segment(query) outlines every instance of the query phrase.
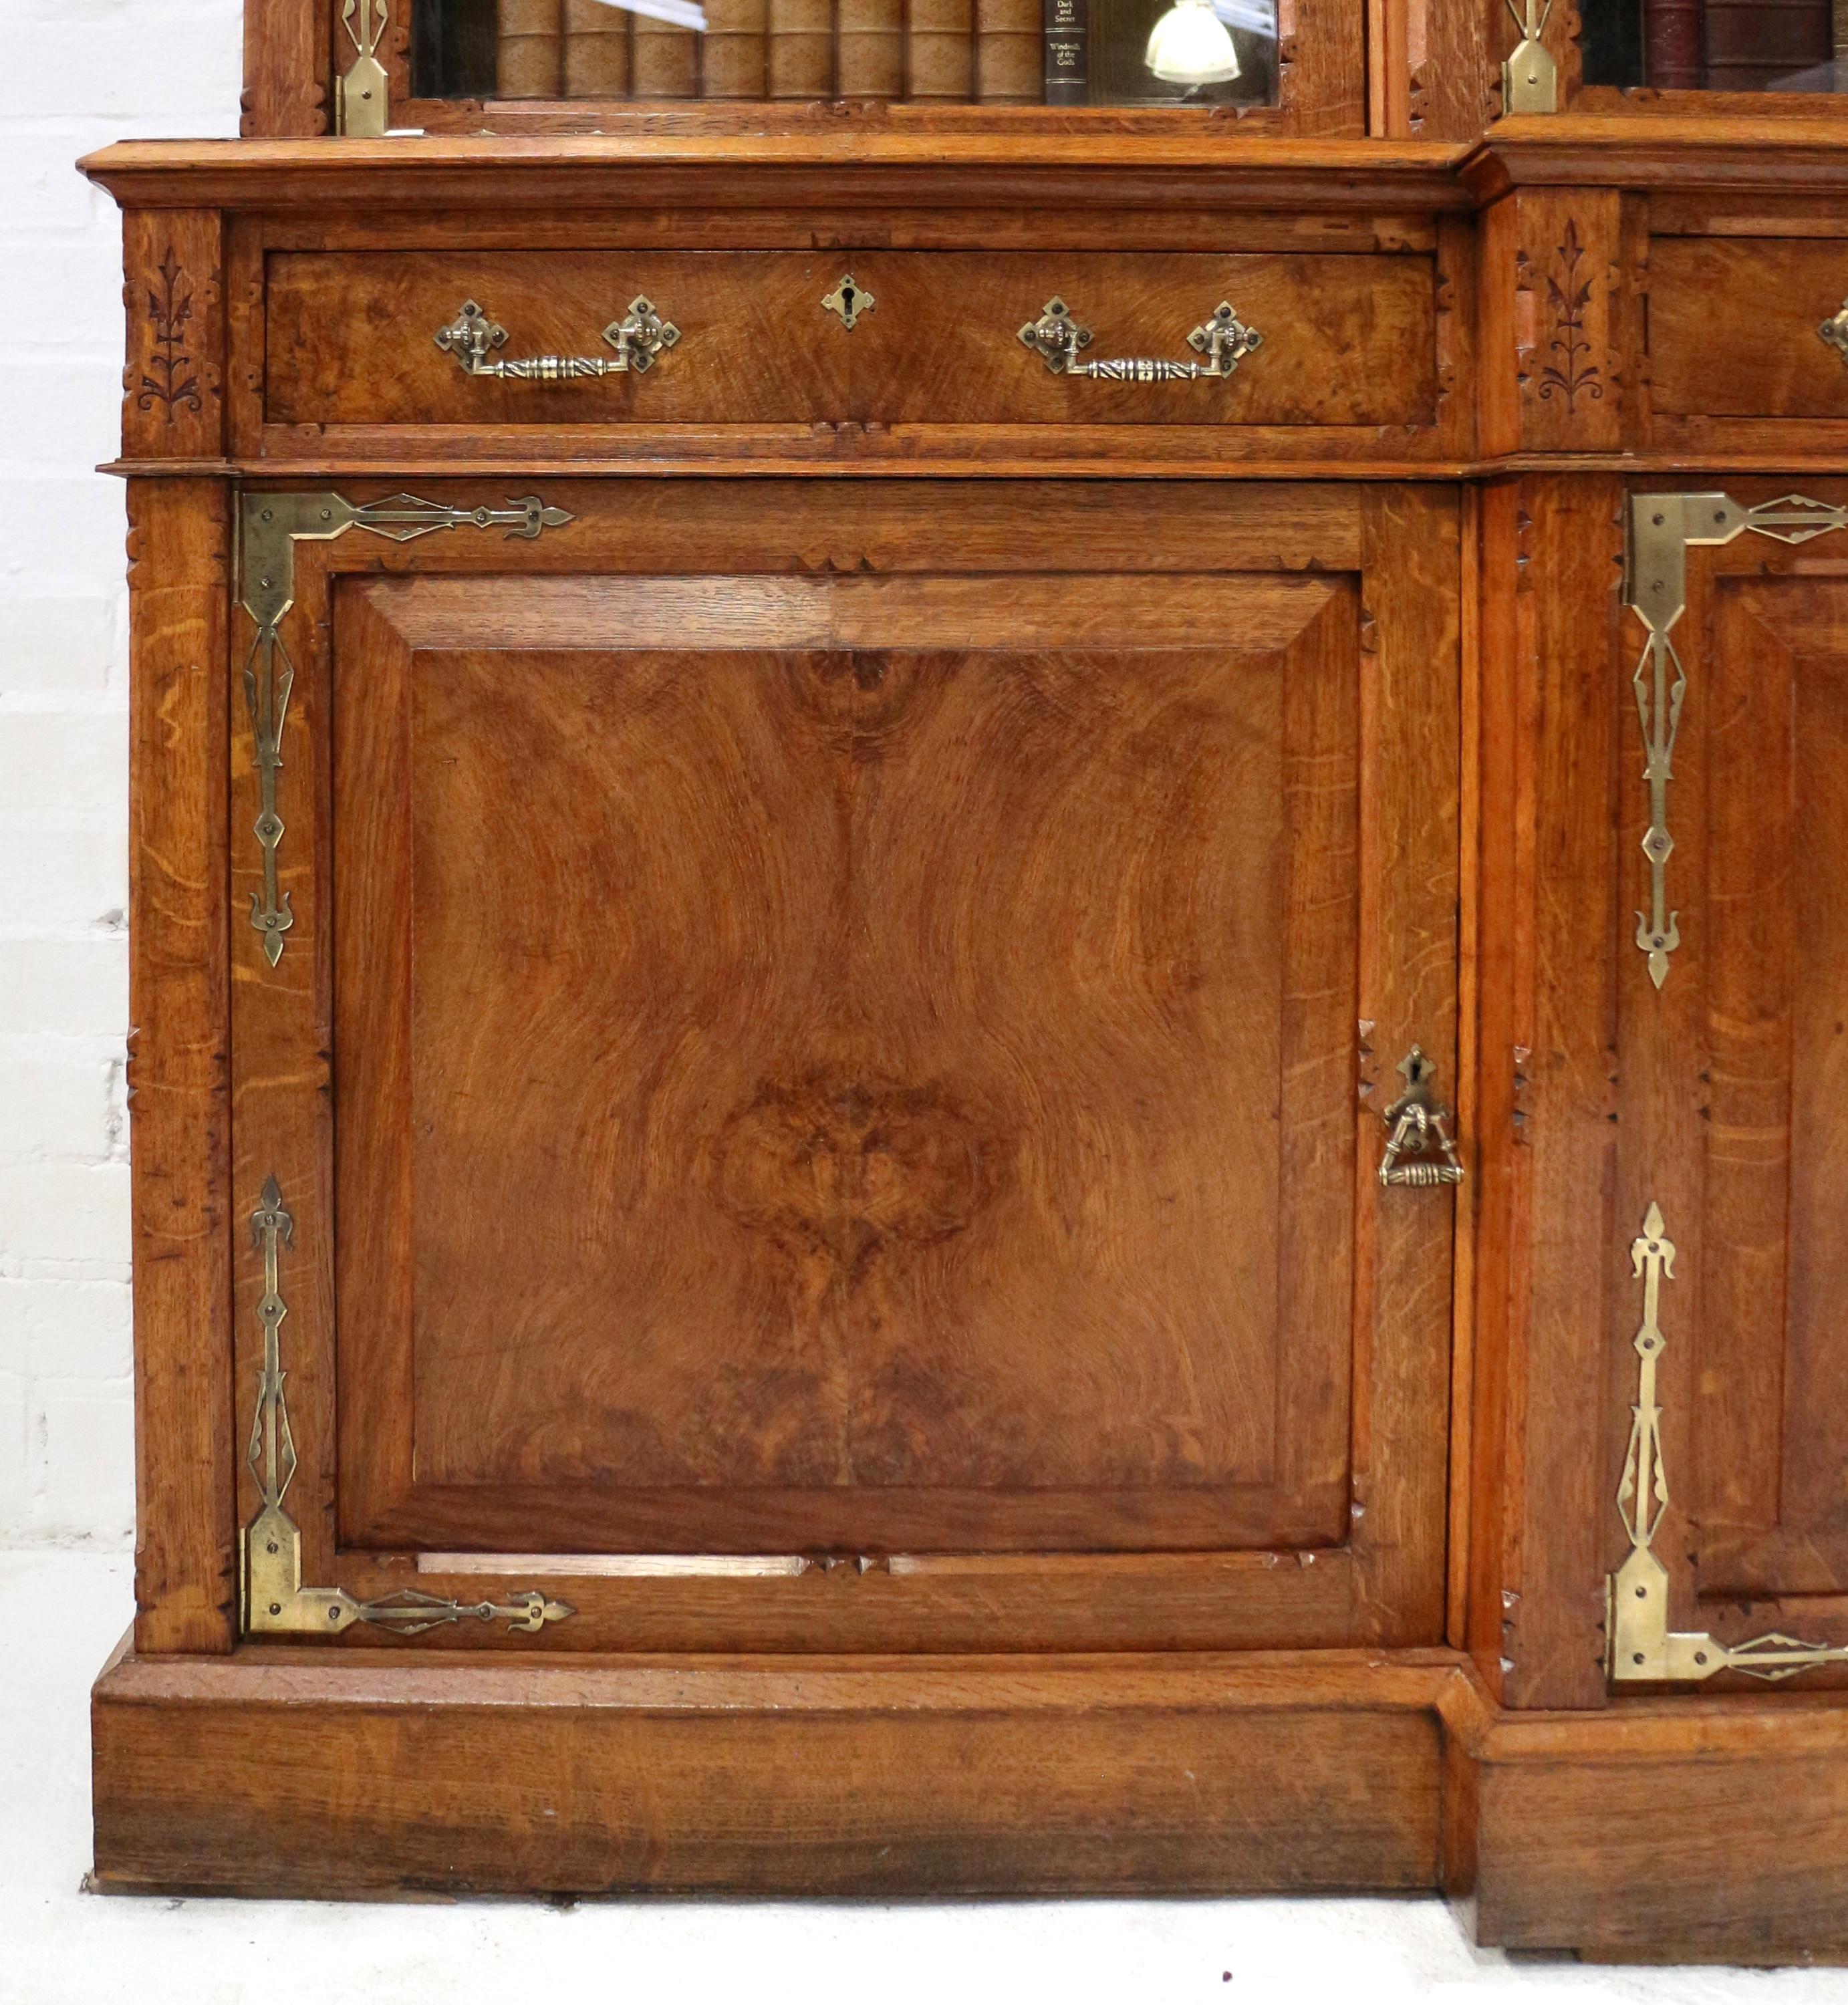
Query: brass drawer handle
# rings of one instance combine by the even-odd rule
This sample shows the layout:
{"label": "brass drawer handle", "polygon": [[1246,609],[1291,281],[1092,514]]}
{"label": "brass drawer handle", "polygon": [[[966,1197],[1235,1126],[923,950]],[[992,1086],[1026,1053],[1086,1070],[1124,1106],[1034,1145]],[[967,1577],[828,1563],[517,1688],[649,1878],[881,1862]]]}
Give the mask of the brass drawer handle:
{"label": "brass drawer handle", "polygon": [[1019,329],[1019,340],[1039,354],[1052,373],[1106,381],[1145,382],[1231,377],[1243,359],[1261,346],[1263,338],[1257,330],[1243,323],[1229,303],[1222,301],[1205,322],[1187,335],[1187,344],[1206,358],[1197,362],[1144,358],[1080,360],[1079,353],[1091,342],[1091,331],[1078,325],[1061,298],[1048,300],[1040,318]]}
{"label": "brass drawer handle", "polygon": [[434,335],[437,346],[455,356],[467,375],[510,380],[556,381],[647,370],[662,352],[678,342],[681,332],[673,323],[663,320],[647,297],[638,294],[623,318],[611,322],[603,332],[603,338],[615,351],[614,357],[543,356],[503,360],[493,354],[508,340],[508,334],[474,300],[465,300],[455,320]]}
{"label": "brass drawer handle", "polygon": [[1429,1188],[1461,1184],[1464,1174],[1450,1130],[1451,1111],[1433,1099],[1432,1090],[1436,1069],[1415,1044],[1397,1069],[1407,1081],[1406,1090],[1382,1115],[1390,1136],[1377,1173],[1383,1187]]}

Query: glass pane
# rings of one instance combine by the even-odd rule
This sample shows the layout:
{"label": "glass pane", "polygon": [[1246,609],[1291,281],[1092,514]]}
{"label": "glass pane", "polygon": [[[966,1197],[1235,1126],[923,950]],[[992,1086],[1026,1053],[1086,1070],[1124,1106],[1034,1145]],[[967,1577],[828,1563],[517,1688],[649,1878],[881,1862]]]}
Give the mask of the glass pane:
{"label": "glass pane", "polygon": [[1848,0],[1579,0],[1585,81],[1589,84],[1737,92],[1832,93],[1848,90]]}
{"label": "glass pane", "polygon": [[1277,0],[414,0],[413,93],[424,97],[553,100],[870,100],[1070,105],[1275,104],[1278,79]]}

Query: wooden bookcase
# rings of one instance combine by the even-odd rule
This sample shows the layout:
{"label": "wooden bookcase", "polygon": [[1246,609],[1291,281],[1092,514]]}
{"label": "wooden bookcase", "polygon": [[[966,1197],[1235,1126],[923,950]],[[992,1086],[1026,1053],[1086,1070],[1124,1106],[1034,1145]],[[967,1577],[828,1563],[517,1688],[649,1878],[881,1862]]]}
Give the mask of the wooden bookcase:
{"label": "wooden bookcase", "polygon": [[1546,23],[1563,110],[1496,118],[1506,7],[1301,5],[1281,108],[1245,117],[993,106],[408,104],[402,9],[378,44],[404,136],[330,136],[344,25],[332,6],[249,0],[246,139],[114,146],[85,166],[123,205],[129,327],[122,458],[132,526],[138,1620],[95,1691],[97,1884],[117,1891],[994,1892],[1474,1889],[1483,1941],[1601,1954],[1787,1959],[1848,1951],[1848,1575],[1841,1024],[1848,898],[1832,830],[1848,803],[1848,129],[1834,106],[1611,101],[1578,88],[1569,5]]}

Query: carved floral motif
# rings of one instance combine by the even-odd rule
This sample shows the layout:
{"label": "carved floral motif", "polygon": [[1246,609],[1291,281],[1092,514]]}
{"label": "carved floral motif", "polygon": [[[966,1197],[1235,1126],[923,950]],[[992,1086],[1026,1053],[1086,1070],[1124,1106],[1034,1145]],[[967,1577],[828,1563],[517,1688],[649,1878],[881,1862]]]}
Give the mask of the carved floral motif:
{"label": "carved floral motif", "polygon": [[169,247],[156,272],[160,286],[148,286],[146,319],[154,332],[153,345],[139,386],[138,409],[150,412],[156,402],[164,407],[167,423],[173,423],[176,409],[198,413],[203,408],[196,364],[188,348],[193,308],[192,288]]}
{"label": "carved floral motif", "polygon": [[1604,392],[1600,369],[1589,360],[1592,343],[1586,331],[1586,315],[1593,294],[1592,280],[1579,276],[1585,254],[1575,222],[1569,219],[1562,244],[1556,248],[1555,272],[1546,279],[1548,299],[1555,318],[1548,353],[1558,359],[1542,368],[1539,396],[1544,402],[1562,395],[1569,413],[1575,413],[1581,394],[1596,402],[1602,399]]}

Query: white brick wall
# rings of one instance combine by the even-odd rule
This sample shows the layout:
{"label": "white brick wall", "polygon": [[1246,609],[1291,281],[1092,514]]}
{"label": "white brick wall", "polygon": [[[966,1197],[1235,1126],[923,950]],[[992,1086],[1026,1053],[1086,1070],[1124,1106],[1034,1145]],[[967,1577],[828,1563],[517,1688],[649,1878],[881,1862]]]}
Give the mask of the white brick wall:
{"label": "white brick wall", "polygon": [[125,1537],[132,1522],[127,1152],[121,1066],[126,1024],[125,668],[123,511],[119,483],[90,471],[116,450],[123,343],[118,223],[114,205],[73,171],[76,157],[119,136],[223,135],[236,132],[241,30],[240,0],[2,0],[9,58],[0,77],[0,251],[9,307],[0,378],[0,1540]]}

